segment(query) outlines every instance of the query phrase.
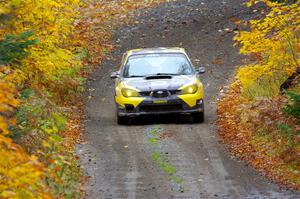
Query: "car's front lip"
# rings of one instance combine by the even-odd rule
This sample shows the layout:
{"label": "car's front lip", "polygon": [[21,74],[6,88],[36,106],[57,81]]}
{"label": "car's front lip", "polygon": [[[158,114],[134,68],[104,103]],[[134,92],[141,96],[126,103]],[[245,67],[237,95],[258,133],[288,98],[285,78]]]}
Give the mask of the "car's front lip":
{"label": "car's front lip", "polygon": [[[129,111],[128,108],[118,105],[117,104],[118,111],[118,115],[121,116],[135,116],[144,115],[163,114],[173,114],[178,113],[183,114],[187,114],[199,112],[203,112],[204,110],[203,103],[203,99],[199,99],[197,104],[195,106],[191,107],[187,104],[181,99],[176,96],[171,96],[173,97],[163,98],[147,98],[140,104],[136,107],[131,106],[132,110]],[[166,103],[159,104],[155,104],[154,101],[165,101]]]}
{"label": "car's front lip", "polygon": [[199,108],[197,109],[185,110],[181,110],[175,111],[177,110],[171,111],[161,111],[145,112],[118,112],[119,116],[134,116],[149,115],[153,115],[160,114],[158,115],[165,114],[189,114],[193,113],[202,112],[204,111],[203,108]]}

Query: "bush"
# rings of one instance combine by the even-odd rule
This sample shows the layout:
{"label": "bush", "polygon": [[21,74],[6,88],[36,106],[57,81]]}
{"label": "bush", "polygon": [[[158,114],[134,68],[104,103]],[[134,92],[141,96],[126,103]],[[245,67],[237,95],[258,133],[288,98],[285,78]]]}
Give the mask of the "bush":
{"label": "bush", "polygon": [[22,33],[18,35],[6,35],[4,39],[0,41],[0,64],[7,65],[5,64],[10,64],[14,62],[18,62],[28,54],[29,53],[25,50],[30,46],[37,43],[37,39],[32,39],[34,35],[32,31],[28,31]]}
{"label": "bush", "polygon": [[300,94],[298,94],[294,92],[287,92],[288,97],[289,95],[290,100],[290,104],[288,104],[285,108],[285,110],[288,114],[293,116],[298,119],[298,123],[300,123]]}

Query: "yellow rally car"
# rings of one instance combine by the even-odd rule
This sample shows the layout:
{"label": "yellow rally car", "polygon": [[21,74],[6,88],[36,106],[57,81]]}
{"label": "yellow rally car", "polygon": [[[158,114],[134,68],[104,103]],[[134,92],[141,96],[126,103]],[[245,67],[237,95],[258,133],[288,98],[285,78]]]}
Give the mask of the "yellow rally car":
{"label": "yellow rally car", "polygon": [[115,98],[117,114],[117,120],[119,124],[127,124],[128,117],[152,114],[179,113],[185,113],[192,114],[194,122],[203,122],[204,118],[204,95],[203,86],[199,78],[199,74],[205,72],[205,68],[201,67],[197,69],[194,68],[184,49],[180,48],[148,48],[144,49],[136,49],[128,51],[123,56],[120,70],[111,74],[111,78],[116,78],[115,94]]}

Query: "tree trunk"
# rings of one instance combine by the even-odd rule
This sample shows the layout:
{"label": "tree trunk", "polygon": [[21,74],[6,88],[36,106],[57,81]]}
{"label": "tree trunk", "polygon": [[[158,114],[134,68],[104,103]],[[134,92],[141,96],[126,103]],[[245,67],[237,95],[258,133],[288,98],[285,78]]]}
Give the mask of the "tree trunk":
{"label": "tree trunk", "polygon": [[280,93],[283,94],[285,93],[285,89],[286,90],[296,83],[300,76],[300,67],[298,67],[292,75],[285,81],[281,84],[280,89]]}

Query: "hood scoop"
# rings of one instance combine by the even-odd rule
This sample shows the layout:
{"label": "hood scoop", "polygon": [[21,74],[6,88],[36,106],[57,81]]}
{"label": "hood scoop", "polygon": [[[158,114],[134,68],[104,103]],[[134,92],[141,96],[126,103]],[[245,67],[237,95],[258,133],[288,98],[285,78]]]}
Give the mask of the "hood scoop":
{"label": "hood scoop", "polygon": [[170,79],[173,77],[169,75],[152,75],[150,76],[145,77],[146,80],[159,79]]}

